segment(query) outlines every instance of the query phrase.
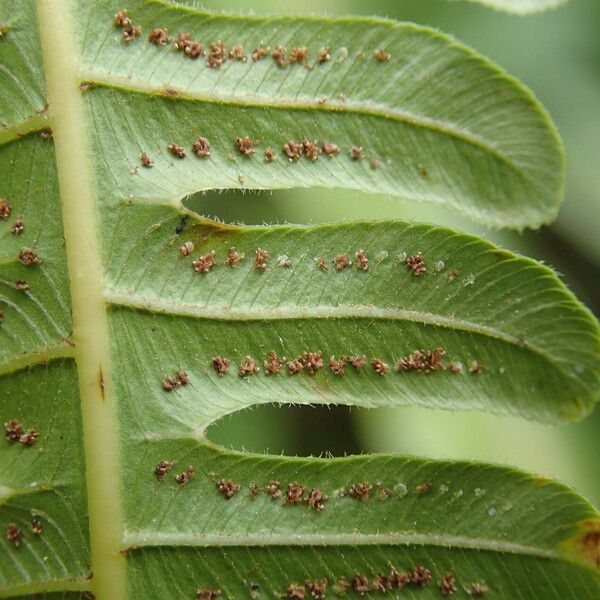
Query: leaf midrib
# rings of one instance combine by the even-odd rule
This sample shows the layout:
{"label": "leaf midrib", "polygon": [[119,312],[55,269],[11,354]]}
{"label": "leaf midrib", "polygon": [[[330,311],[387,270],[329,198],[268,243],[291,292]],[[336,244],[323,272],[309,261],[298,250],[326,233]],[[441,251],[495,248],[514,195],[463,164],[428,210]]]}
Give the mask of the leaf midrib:
{"label": "leaf midrib", "polygon": [[81,407],[86,466],[86,482],[88,505],[92,579],[85,586],[91,586],[98,597],[123,600],[127,597],[124,560],[119,552],[121,545],[122,521],[117,470],[117,454],[115,422],[111,390],[107,316],[102,295],[103,278],[95,210],[95,191],[87,152],[83,106],[77,76],[77,53],[72,18],[75,13],[72,0],[36,0],[49,102],[51,107],[66,252],[71,287],[73,330]]}
{"label": "leaf midrib", "polygon": [[238,535],[165,533],[136,531],[125,531],[124,540],[126,548],[170,546],[215,547],[223,546],[228,547],[241,546],[258,547],[281,546],[338,546],[411,545],[432,546],[450,549],[455,548],[517,554],[562,560],[567,560],[581,566],[581,562],[571,560],[568,554],[533,546],[491,539],[462,536],[425,534],[402,532],[383,534],[345,533],[337,534],[293,534],[285,535],[268,533],[264,534],[251,534],[246,533]]}

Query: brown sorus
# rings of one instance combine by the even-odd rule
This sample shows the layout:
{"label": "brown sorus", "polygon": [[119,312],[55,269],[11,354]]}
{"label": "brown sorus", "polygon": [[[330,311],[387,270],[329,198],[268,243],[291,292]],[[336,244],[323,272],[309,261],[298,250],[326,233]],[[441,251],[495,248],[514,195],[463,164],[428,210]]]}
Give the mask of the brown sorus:
{"label": "brown sorus", "polygon": [[322,145],[322,149],[323,151],[330,159],[339,154],[340,150],[338,146],[336,144],[329,142],[324,142]]}
{"label": "brown sorus", "polygon": [[378,499],[384,501],[388,499],[392,492],[392,490],[388,487],[381,485],[383,484],[378,484],[377,486],[377,490],[376,494]]}
{"label": "brown sorus", "polygon": [[432,577],[431,572],[426,567],[422,566],[415,566],[409,573],[409,579],[411,584],[423,586],[427,585],[431,581]]}
{"label": "brown sorus", "polygon": [[12,211],[12,207],[8,199],[6,198],[0,198],[0,219],[4,220],[8,219]]}
{"label": "brown sorus", "polygon": [[239,61],[246,62],[247,58],[244,49],[243,45],[237,44],[230,49],[229,54],[229,58],[233,60],[237,60]]}
{"label": "brown sorus", "polygon": [[319,257],[316,261],[317,267],[324,272],[328,272],[328,267],[326,262],[324,258],[323,257]]}
{"label": "brown sorus", "polygon": [[186,46],[190,43],[191,34],[189,33],[182,32],[178,34],[177,39],[173,45],[174,48],[178,50],[184,50]]}
{"label": "brown sorus", "polygon": [[364,355],[359,355],[357,356],[350,357],[349,356],[348,361],[351,365],[356,371],[360,371],[366,364],[366,359]]}
{"label": "brown sorus", "polygon": [[290,600],[304,600],[306,596],[306,590],[304,586],[295,584],[290,584],[286,591],[286,598]]}
{"label": "brown sorus", "polygon": [[242,361],[239,366],[239,377],[247,377],[252,375],[256,373],[260,370],[255,361],[253,357],[248,355]]}
{"label": "brown sorus", "polygon": [[253,500],[255,500],[260,492],[260,488],[259,487],[256,483],[252,483],[249,487],[249,489],[248,496]]}
{"label": "brown sorus", "polygon": [[416,490],[419,495],[424,495],[428,494],[431,490],[432,485],[428,482],[424,482],[424,483],[417,485]]}
{"label": "brown sorus", "polygon": [[140,161],[143,167],[147,168],[151,168],[154,164],[154,162],[146,152],[142,152],[140,156]]}
{"label": "brown sorus", "polygon": [[415,370],[426,372],[438,371],[443,369],[441,362],[442,357],[446,354],[445,350],[442,348],[436,348],[432,350],[417,350],[407,356],[400,359],[397,364],[397,369],[399,372]]}
{"label": "brown sorus", "polygon": [[368,500],[372,489],[372,485],[366,482],[361,483],[357,483],[352,485],[348,493],[352,497],[364,501]]}
{"label": "brown sorus", "polygon": [[29,284],[24,280],[16,280],[14,285],[16,290],[19,291],[24,291],[22,292],[29,290],[30,288]]}
{"label": "brown sorus", "polygon": [[272,481],[265,487],[265,491],[270,495],[272,500],[278,499],[281,495],[280,481]]}
{"label": "brown sorus", "polygon": [[309,373],[313,374],[323,367],[322,352],[304,352],[301,357],[301,360],[304,367]]}
{"label": "brown sorus", "polygon": [[417,251],[417,253],[408,257],[405,261],[405,265],[416,277],[426,272],[426,265],[421,253]]}
{"label": "brown sorus", "polygon": [[196,59],[201,56],[204,56],[204,48],[202,43],[194,41],[189,41],[185,46],[183,50],[185,55],[192,59]]}
{"label": "brown sorus", "polygon": [[179,33],[177,41],[172,45],[175,49],[183,51],[185,55],[192,59],[196,59],[204,54],[204,49],[203,44],[195,41],[190,40],[191,34],[187,33]]}
{"label": "brown sorus", "polygon": [[324,494],[321,490],[317,489],[312,489],[307,496],[306,500],[310,508],[311,508],[318,512],[323,511],[325,502],[328,500],[328,496]]}
{"label": "brown sorus", "polygon": [[327,62],[331,59],[330,51],[330,47],[321,47],[318,52],[317,55],[317,63],[320,64]]}
{"label": "brown sorus", "polygon": [[332,262],[336,270],[337,271],[341,271],[350,266],[352,263],[348,258],[347,254],[343,253],[338,255],[333,258]]}
{"label": "brown sorus", "polygon": [[299,373],[303,370],[304,366],[300,359],[294,359],[287,362],[288,373],[291,375],[295,375]]}
{"label": "brown sorus", "polygon": [[128,15],[128,10],[124,9],[117,12],[114,16],[114,23],[116,27],[124,28],[131,26],[131,21]]}
{"label": "brown sorus", "polygon": [[374,58],[380,62],[384,62],[390,60],[391,56],[391,54],[381,49],[376,49],[374,52]]}
{"label": "brown sorus", "polygon": [[394,587],[401,589],[405,587],[410,581],[410,577],[408,573],[400,572],[396,571],[396,569],[392,569],[389,578],[392,582]]}
{"label": "brown sorus", "polygon": [[242,155],[246,156],[254,154],[256,150],[255,149],[256,141],[247,136],[245,137],[238,137],[235,141],[235,145],[238,150]]}
{"label": "brown sorus", "polygon": [[260,248],[255,249],[254,264],[254,268],[259,271],[264,272],[267,266],[267,261],[269,257],[269,252]]}
{"label": "brown sorus", "polygon": [[273,58],[279,67],[283,67],[287,66],[286,48],[280,45],[278,45],[271,53]]}
{"label": "brown sorus", "polygon": [[36,265],[42,263],[38,256],[36,251],[32,249],[28,248],[23,248],[19,253],[18,258],[21,263],[25,265]]}
{"label": "brown sorus", "polygon": [[142,26],[137,26],[131,25],[123,29],[123,39],[126,43],[130,43],[140,36],[142,32]]}
{"label": "brown sorus", "polygon": [[172,461],[168,461],[164,460],[159,462],[156,466],[154,470],[154,474],[157,480],[163,481],[170,470],[175,463]]}
{"label": "brown sorus", "polygon": [[351,148],[350,153],[351,158],[356,161],[361,160],[364,158],[364,152],[362,146],[361,146],[356,145]]}
{"label": "brown sorus", "polygon": [[226,499],[230,499],[240,490],[240,485],[230,480],[221,479],[216,485],[218,492]]}
{"label": "brown sorus", "polygon": [[50,128],[45,128],[40,131],[40,137],[45,140],[48,140],[53,138],[53,130]]}
{"label": "brown sorus", "polygon": [[219,375],[225,375],[229,370],[230,364],[230,360],[224,357],[220,356],[215,356],[212,360],[212,364]]}
{"label": "brown sorus", "polygon": [[302,502],[305,500],[304,495],[306,488],[302,486],[297,483],[289,483],[284,500],[284,504],[297,504]]}
{"label": "brown sorus", "polygon": [[277,159],[277,158],[275,153],[271,147],[267,147],[264,152],[264,158],[266,162],[272,162]]}
{"label": "brown sorus", "polygon": [[471,596],[476,597],[480,597],[486,595],[489,590],[487,586],[478,582],[474,582],[468,585],[468,592]]}
{"label": "brown sorus", "polygon": [[170,40],[167,29],[161,28],[154,28],[150,33],[148,38],[149,42],[153,43],[159,46],[164,46],[171,41]]}
{"label": "brown sorus", "polygon": [[216,263],[215,257],[215,253],[216,252],[212,251],[202,256],[192,262],[193,267],[196,272],[203,273],[205,274],[210,272]]}
{"label": "brown sorus", "polygon": [[369,592],[370,588],[368,579],[365,575],[357,573],[352,580],[352,588],[359,596],[363,596]]}
{"label": "brown sorus", "polygon": [[180,145],[176,143],[171,143],[168,147],[169,152],[175,156],[176,157],[181,159],[186,157],[186,150]]}
{"label": "brown sorus", "polygon": [[283,145],[283,153],[287,156],[290,161],[292,161],[300,159],[302,155],[304,150],[304,146],[301,142],[297,142],[292,139]]}
{"label": "brown sorus", "polygon": [[187,256],[193,252],[194,248],[194,244],[190,241],[186,241],[180,246],[179,251],[182,256]]}
{"label": "brown sorus", "polygon": [[221,590],[217,589],[207,588],[198,588],[196,594],[196,600],[214,600],[221,595]]}
{"label": "brown sorus", "polygon": [[449,596],[453,595],[457,592],[457,588],[455,579],[454,575],[450,572],[449,572],[444,575],[440,578],[439,585],[440,591],[443,596]]}
{"label": "brown sorus", "polygon": [[336,375],[340,376],[345,374],[345,363],[343,359],[337,359],[332,356],[329,361],[329,366],[331,371]]}
{"label": "brown sorus", "polygon": [[10,523],[6,529],[6,538],[8,542],[17,548],[21,546],[23,535],[23,531],[14,523]]}
{"label": "brown sorus", "polygon": [[310,160],[316,161],[319,157],[322,152],[321,148],[319,146],[317,141],[312,142],[306,138],[302,141],[304,156]]}
{"label": "brown sorus", "polygon": [[245,255],[239,252],[234,248],[230,248],[227,257],[225,261],[226,264],[233,267],[239,263],[243,259]]}
{"label": "brown sorus", "polygon": [[167,376],[163,381],[162,386],[163,390],[169,392],[176,388],[180,385],[178,380],[175,378],[171,376]]}
{"label": "brown sorus", "polygon": [[378,358],[372,358],[371,362],[374,372],[381,376],[386,375],[389,371],[389,365],[380,359]]}
{"label": "brown sorus", "polygon": [[20,422],[16,419],[12,419],[4,423],[4,431],[6,440],[11,441],[18,441],[23,432],[23,428]]}
{"label": "brown sorus", "polygon": [[293,47],[290,52],[288,59],[289,63],[298,63],[305,64],[307,60],[308,56],[308,51],[306,47]]}
{"label": "brown sorus", "polygon": [[226,52],[225,45],[221,41],[217,41],[210,44],[209,48],[209,52],[207,60],[207,65],[211,68],[218,68],[225,62],[226,58]]}
{"label": "brown sorus", "polygon": [[19,438],[19,443],[25,446],[32,447],[36,445],[39,439],[39,434],[38,429],[32,428],[23,433]]}
{"label": "brown sorus", "polygon": [[190,379],[188,375],[185,371],[181,370],[178,370],[176,374],[178,380],[180,385],[184,386],[190,383]]}
{"label": "brown sorus", "polygon": [[269,55],[270,49],[267,47],[261,42],[261,44],[256,48],[252,51],[251,56],[253,61],[257,61]]}
{"label": "brown sorus", "polygon": [[305,581],[306,588],[307,588],[311,598],[314,600],[325,600],[326,596],[328,582],[327,578],[322,578],[317,580],[309,580]]}
{"label": "brown sorus", "polygon": [[361,248],[355,255],[357,263],[357,267],[361,270],[368,270],[368,258],[365,252]]}
{"label": "brown sorus", "polygon": [[201,136],[194,141],[192,145],[192,150],[197,157],[204,158],[210,156],[210,152],[211,146],[210,141],[206,138]]}
{"label": "brown sorus", "polygon": [[472,374],[478,374],[482,371],[483,366],[479,361],[475,360],[473,361],[472,361],[469,368],[469,372]]}
{"label": "brown sorus", "polygon": [[380,593],[385,593],[391,590],[393,586],[393,581],[387,576],[380,573],[375,576],[373,583],[373,589]]}
{"label": "brown sorus", "polygon": [[280,358],[274,350],[268,353],[267,359],[264,364],[265,368],[265,374],[270,375],[278,374],[281,370],[284,360]]}
{"label": "brown sorus", "polygon": [[380,161],[377,159],[372,159],[370,163],[370,165],[371,169],[375,170],[379,168],[381,165]]}
{"label": "brown sorus", "polygon": [[40,518],[34,518],[30,523],[30,528],[31,532],[35,535],[41,535],[43,531],[43,524]]}
{"label": "brown sorus", "polygon": [[190,480],[195,476],[195,470],[193,466],[188,466],[184,471],[175,476],[175,480],[179,485],[184,486],[188,484]]}
{"label": "brown sorus", "polygon": [[448,274],[448,281],[452,281],[458,277],[460,276],[460,271],[457,269],[451,269]]}

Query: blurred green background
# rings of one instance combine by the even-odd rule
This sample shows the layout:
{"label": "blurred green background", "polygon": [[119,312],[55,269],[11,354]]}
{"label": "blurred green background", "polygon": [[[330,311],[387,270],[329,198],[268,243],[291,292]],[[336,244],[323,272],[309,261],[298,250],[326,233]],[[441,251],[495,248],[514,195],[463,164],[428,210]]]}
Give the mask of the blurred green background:
{"label": "blurred green background", "polygon": [[[600,2],[596,0],[573,0],[565,7],[554,12],[526,17],[504,15],[470,3],[439,0],[304,0],[296,5],[268,0],[219,0],[204,3],[209,9],[264,13],[292,12],[306,14],[353,15],[380,15],[429,25],[451,34],[486,55],[529,86],[551,113],[565,141],[569,162],[566,199],[556,224],[541,231],[518,234],[487,230],[438,207],[409,205],[383,196],[365,196],[358,193],[317,189],[262,193],[211,193],[190,198],[187,205],[203,214],[218,217],[226,221],[316,223],[362,218],[401,218],[443,224],[483,236],[507,248],[532,256],[554,266],[581,299],[598,315],[600,311],[600,63]],[[230,416],[213,427],[208,435],[215,441],[234,448],[300,455],[375,452],[407,453],[439,458],[470,458],[517,466],[570,483],[600,507],[600,409],[582,423],[551,428],[515,419],[472,413],[457,413],[419,408],[360,410],[337,407],[264,407]]]}

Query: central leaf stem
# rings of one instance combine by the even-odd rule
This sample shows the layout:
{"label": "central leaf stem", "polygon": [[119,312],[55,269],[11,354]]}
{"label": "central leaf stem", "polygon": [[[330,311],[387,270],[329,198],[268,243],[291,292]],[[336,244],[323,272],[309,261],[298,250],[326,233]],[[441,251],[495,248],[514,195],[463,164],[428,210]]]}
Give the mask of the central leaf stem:
{"label": "central leaf stem", "polygon": [[71,283],[75,353],[78,369],[85,447],[91,552],[92,588],[99,600],[121,600],[126,597],[125,560],[120,553],[122,524],[117,468],[117,448],[114,409],[111,393],[106,306],[103,297],[103,273],[100,256],[95,208],[95,197],[86,143],[84,115],[78,80],[77,50],[73,30],[72,18],[74,14],[71,0],[37,0],[38,10],[51,116],[56,150],[68,265]]}

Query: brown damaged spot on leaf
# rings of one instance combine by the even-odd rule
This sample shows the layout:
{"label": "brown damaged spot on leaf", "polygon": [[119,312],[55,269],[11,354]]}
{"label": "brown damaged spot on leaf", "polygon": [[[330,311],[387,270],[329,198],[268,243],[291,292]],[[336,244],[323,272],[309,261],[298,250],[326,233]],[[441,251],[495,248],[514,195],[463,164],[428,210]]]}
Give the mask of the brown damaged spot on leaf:
{"label": "brown damaged spot on leaf", "polygon": [[99,368],[98,378],[98,382],[101,394],[102,400],[105,400],[105,384],[102,369],[102,367]]}
{"label": "brown damaged spot on leaf", "polygon": [[596,519],[592,519],[581,522],[578,527],[578,533],[575,537],[564,544],[567,550],[574,553],[582,560],[600,572],[600,518]]}

